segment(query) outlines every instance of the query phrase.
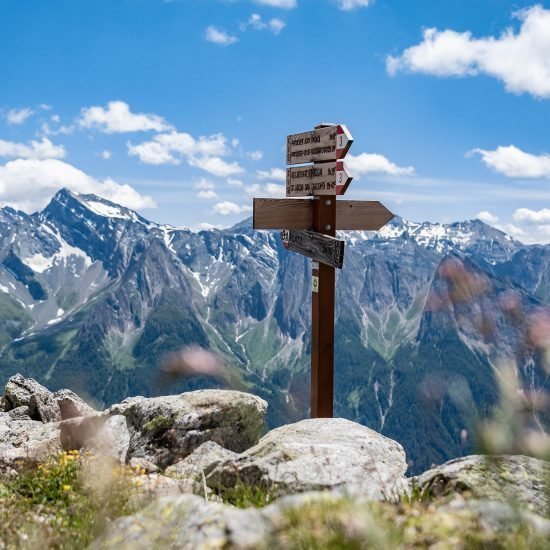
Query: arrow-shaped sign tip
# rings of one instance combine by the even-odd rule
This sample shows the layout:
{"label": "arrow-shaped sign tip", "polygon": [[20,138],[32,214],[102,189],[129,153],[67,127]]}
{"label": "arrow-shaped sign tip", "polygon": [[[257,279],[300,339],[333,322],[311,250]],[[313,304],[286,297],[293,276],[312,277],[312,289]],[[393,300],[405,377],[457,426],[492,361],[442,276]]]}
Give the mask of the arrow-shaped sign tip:
{"label": "arrow-shaped sign tip", "polygon": [[337,128],[336,143],[336,147],[337,159],[343,159],[347,154],[350,148],[353,143],[353,138],[351,134],[345,125],[338,125]]}

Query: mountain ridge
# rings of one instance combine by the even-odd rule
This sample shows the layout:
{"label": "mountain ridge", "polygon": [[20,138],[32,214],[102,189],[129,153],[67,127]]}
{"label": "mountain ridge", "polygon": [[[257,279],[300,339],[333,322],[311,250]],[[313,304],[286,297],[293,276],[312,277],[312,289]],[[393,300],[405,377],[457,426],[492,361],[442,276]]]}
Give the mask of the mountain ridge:
{"label": "mountain ridge", "polygon": [[[99,197],[60,190],[44,210],[31,215],[0,208],[0,382],[19,371],[57,388],[70,387],[108,405],[130,394],[154,395],[166,381],[158,367],[166,354],[194,344],[214,350],[224,358],[226,365],[220,377],[196,376],[171,381],[174,392],[201,387],[234,386],[253,391],[270,402],[269,424],[273,426],[307,416],[309,397],[310,261],[284,249],[276,232],[253,231],[250,217],[227,229],[195,231],[152,223],[133,211]],[[460,439],[462,429],[473,430],[473,420],[456,401],[455,381],[467,402],[472,396],[480,417],[486,416],[499,399],[495,371],[503,360],[516,360],[518,377],[533,391],[547,386],[539,352],[524,345],[525,329],[512,322],[519,311],[525,320],[550,303],[550,245],[525,245],[479,220],[442,224],[418,223],[396,218],[379,232],[343,232],[346,243],[346,261],[337,278],[335,414],[357,420],[401,441],[418,469],[469,450]],[[438,396],[440,414],[424,412],[425,395]],[[413,410],[421,419],[412,425],[407,417]]]}

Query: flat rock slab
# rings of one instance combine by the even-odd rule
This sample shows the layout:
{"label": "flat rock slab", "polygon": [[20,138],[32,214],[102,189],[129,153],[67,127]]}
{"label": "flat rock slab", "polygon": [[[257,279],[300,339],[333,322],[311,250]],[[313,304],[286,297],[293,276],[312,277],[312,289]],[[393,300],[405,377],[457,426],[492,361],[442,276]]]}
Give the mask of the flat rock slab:
{"label": "flat rock slab", "polygon": [[472,455],[462,458],[452,460],[411,479],[410,484],[414,491],[419,491],[423,497],[433,498],[468,492],[475,498],[502,501],[518,504],[528,510],[544,516],[550,516],[550,492],[547,487],[550,476],[550,463],[530,457],[510,455],[494,456]]}
{"label": "flat rock slab", "polygon": [[200,446],[191,454],[182,460],[167,468],[164,473],[169,476],[183,480],[197,481],[202,482],[202,476],[207,477],[215,467],[227,461],[236,459],[240,455],[224,448],[212,441],[208,441]]}
{"label": "flat rock slab", "polygon": [[94,550],[137,550],[153,548],[193,550],[199,549],[248,550],[307,548],[464,548],[476,547],[499,548],[529,547],[520,544],[515,534],[528,532],[537,537],[538,544],[533,547],[544,548],[542,542],[548,538],[549,521],[535,514],[519,512],[507,504],[490,501],[466,501],[459,499],[441,507],[417,505],[413,507],[367,502],[323,491],[283,497],[263,509],[239,509],[192,495],[173,496],[158,500],[137,514],[116,520],[106,533],[90,546]]}
{"label": "flat rock slab", "polygon": [[208,485],[215,491],[222,492],[239,484],[262,487],[273,491],[277,494],[289,494],[319,489],[347,488],[353,493],[358,492],[370,499],[377,500],[394,496],[401,491],[405,483],[404,475],[407,468],[405,453],[400,444],[356,423],[342,419],[310,419],[275,429],[262,438],[259,443],[235,459],[219,465],[209,476]]}
{"label": "flat rock slab", "polygon": [[241,452],[257,443],[263,429],[267,403],[259,397],[242,392],[218,390],[202,390],[178,395],[153,398],[135,397],[109,408],[108,414],[125,416],[130,434],[130,442],[128,452],[128,460],[135,458],[143,458],[162,468],[166,468],[184,458],[205,442],[212,441],[233,452]]}
{"label": "flat rock slab", "polygon": [[148,550],[153,548],[179,549],[184,550],[236,548],[246,550],[261,548],[268,533],[267,525],[257,509],[243,510],[217,503],[208,502],[194,494],[162,498],[138,514],[117,520],[108,533],[90,546],[90,550]]}

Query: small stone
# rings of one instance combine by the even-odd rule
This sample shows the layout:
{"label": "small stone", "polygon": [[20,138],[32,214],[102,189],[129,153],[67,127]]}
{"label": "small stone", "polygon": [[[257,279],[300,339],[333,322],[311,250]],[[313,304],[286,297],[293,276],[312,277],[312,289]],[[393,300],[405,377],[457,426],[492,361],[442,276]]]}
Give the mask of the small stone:
{"label": "small stone", "polygon": [[10,418],[14,419],[27,420],[31,420],[31,418],[29,412],[29,407],[27,406],[21,406],[10,410],[8,413],[9,414]]}
{"label": "small stone", "polygon": [[229,460],[236,459],[239,455],[224,448],[212,441],[208,441],[200,446],[190,455],[165,470],[165,474],[180,479],[197,480],[202,482],[202,476],[207,477],[216,466]]}

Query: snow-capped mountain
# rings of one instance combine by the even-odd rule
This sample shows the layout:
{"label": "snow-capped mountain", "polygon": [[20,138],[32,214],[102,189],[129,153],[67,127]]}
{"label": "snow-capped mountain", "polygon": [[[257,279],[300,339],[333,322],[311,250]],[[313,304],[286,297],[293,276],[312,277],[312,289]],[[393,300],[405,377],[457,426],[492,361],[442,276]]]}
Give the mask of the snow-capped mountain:
{"label": "snow-capped mountain", "polygon": [[[263,395],[270,403],[270,421],[273,425],[307,415],[309,381],[310,261],[284,250],[277,233],[253,231],[249,219],[229,229],[195,232],[152,223],[132,211],[98,197],[61,190],[42,212],[30,215],[7,208],[0,209],[0,383],[16,371],[35,377],[53,387],[72,387],[108,404],[130,394],[155,394],[167,380],[159,374],[158,365],[164,354],[194,343],[212,349],[226,357],[226,370],[221,378],[194,377],[169,381],[174,391],[225,383]],[[485,415],[498,399],[494,370],[504,358],[517,360],[519,375],[531,390],[547,384],[536,349],[529,347],[519,315],[526,321],[550,301],[550,246],[526,246],[478,220],[447,225],[410,222],[396,218],[379,232],[345,232],[346,260],[337,282],[336,369],[336,414],[363,422],[402,442],[416,469],[467,451],[461,432],[472,427],[477,417]]]}

